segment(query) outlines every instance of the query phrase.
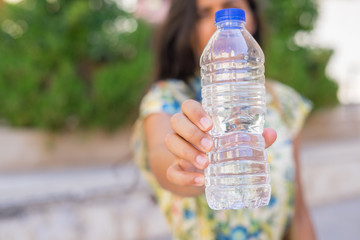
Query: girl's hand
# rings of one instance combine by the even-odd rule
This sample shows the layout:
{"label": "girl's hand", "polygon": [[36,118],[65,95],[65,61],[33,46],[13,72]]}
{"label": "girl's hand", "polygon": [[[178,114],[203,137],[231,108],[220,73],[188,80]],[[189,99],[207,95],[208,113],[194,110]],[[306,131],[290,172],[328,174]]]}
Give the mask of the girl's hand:
{"label": "girl's hand", "polygon": [[[167,177],[170,182],[182,186],[204,186],[204,177],[203,170],[208,166],[209,162],[206,153],[210,151],[213,147],[213,141],[210,135],[205,132],[209,131],[213,126],[211,119],[207,115],[200,103],[194,100],[186,100],[182,105],[182,113],[178,113],[172,116],[170,120],[171,127],[174,132],[167,135],[165,139],[165,145],[176,157],[176,162],[169,167],[167,171]],[[265,128],[263,134],[266,144],[266,148],[272,145],[276,139],[277,136],[275,130],[269,128]]]}

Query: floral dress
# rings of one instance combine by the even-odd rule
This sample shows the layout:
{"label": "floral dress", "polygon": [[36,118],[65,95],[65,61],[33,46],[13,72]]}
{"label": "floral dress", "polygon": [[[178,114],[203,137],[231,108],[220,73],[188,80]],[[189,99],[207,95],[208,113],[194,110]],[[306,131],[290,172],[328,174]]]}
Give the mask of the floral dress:
{"label": "floral dress", "polygon": [[291,88],[278,82],[268,81],[267,92],[267,109],[265,127],[271,127],[277,130],[278,137],[276,141],[267,151],[270,165],[272,193],[270,202],[268,206],[257,209],[223,210],[217,211],[209,208],[204,195],[193,197],[180,197],[160,187],[148,165],[146,143],[143,127],[143,120],[151,114],[163,112],[172,115],[181,111],[181,103],[185,100],[190,98],[201,101],[201,88],[199,78],[192,78],[188,84],[180,80],[172,79],[155,83],[144,97],[140,107],[140,116],[135,126],[134,137],[134,153],[137,164],[150,184],[158,204],[168,220],[174,239],[192,240],[233,239],[281,239],[290,223],[294,210],[295,167],[292,144],[293,140],[301,128],[306,117],[311,109],[311,103]]}

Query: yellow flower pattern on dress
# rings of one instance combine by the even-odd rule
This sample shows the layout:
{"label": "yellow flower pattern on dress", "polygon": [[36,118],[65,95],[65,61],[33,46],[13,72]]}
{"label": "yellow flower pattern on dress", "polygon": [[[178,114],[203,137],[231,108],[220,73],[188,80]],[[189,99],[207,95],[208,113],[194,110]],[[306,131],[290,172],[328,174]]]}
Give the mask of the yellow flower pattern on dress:
{"label": "yellow flower pattern on dress", "polygon": [[155,83],[143,99],[140,108],[140,116],[135,125],[134,138],[134,152],[136,162],[152,189],[157,202],[168,221],[172,231],[174,240],[206,240],[255,239],[274,240],[281,239],[293,216],[294,202],[294,181],[295,177],[292,141],[301,128],[307,115],[311,109],[311,103],[291,88],[275,81],[271,82],[272,90],[276,95],[281,108],[277,107],[273,96],[267,93],[267,111],[265,123],[265,127],[271,127],[276,129],[278,136],[277,141],[267,150],[271,173],[272,196],[268,206],[257,209],[226,210],[218,211],[211,210],[208,206],[204,195],[195,197],[183,197],[177,196],[159,186],[148,165],[146,143],[142,124],[144,119],[150,114],[164,112],[171,115],[181,111],[181,103],[185,100],[190,98],[201,101],[201,90],[199,78],[193,78],[187,85],[184,81],[172,79]]}

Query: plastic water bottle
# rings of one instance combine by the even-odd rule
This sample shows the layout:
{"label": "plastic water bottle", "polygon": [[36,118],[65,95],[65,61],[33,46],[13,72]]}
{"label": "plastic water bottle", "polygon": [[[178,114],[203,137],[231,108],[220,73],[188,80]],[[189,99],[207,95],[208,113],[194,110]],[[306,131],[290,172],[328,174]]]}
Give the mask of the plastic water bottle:
{"label": "plastic water bottle", "polygon": [[266,110],[265,97],[264,55],[260,47],[253,37],[245,30],[245,12],[241,9],[223,9],[215,13],[215,24],[217,29],[207,44],[202,54],[200,62],[201,70],[202,98],[202,104],[205,110],[212,119],[214,124],[213,129],[209,132],[214,141],[214,148],[208,155],[210,164],[205,170],[205,189],[207,201],[210,207],[215,210],[226,209],[255,208],[268,205],[271,196],[270,171],[265,150],[265,143],[262,134],[264,126],[264,118]]}

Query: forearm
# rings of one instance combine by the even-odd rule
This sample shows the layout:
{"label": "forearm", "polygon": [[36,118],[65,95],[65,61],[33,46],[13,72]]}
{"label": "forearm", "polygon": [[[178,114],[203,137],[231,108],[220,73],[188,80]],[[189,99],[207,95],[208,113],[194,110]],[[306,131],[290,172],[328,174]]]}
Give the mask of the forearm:
{"label": "forearm", "polygon": [[316,238],[309,213],[306,207],[307,206],[303,207],[298,207],[298,210],[295,210],[294,220],[293,225],[294,223],[294,229],[293,227],[294,232],[295,240],[305,240],[303,239],[310,240],[315,240]]}
{"label": "forearm", "polygon": [[300,181],[299,171],[297,171],[297,177],[295,204],[294,223],[294,231],[295,239],[298,240],[304,240],[302,239],[311,240],[315,240],[316,238],[309,211],[304,199],[301,186]]}
{"label": "forearm", "polygon": [[296,176],[295,180],[296,184],[295,199],[295,204],[294,223],[293,221],[295,240],[301,240],[305,239],[308,240],[315,240],[316,238],[315,233],[310,216],[304,197],[302,186],[301,175],[301,165],[299,159],[300,139],[300,135],[294,140],[294,153],[296,169]]}
{"label": "forearm", "polygon": [[169,191],[177,195],[185,197],[192,197],[204,194],[204,186],[200,187],[192,186],[181,186],[171,183],[168,179],[166,175],[167,171],[171,164],[173,164],[175,160],[175,156],[163,145],[149,152],[149,161],[150,167],[152,171],[160,186]]}

